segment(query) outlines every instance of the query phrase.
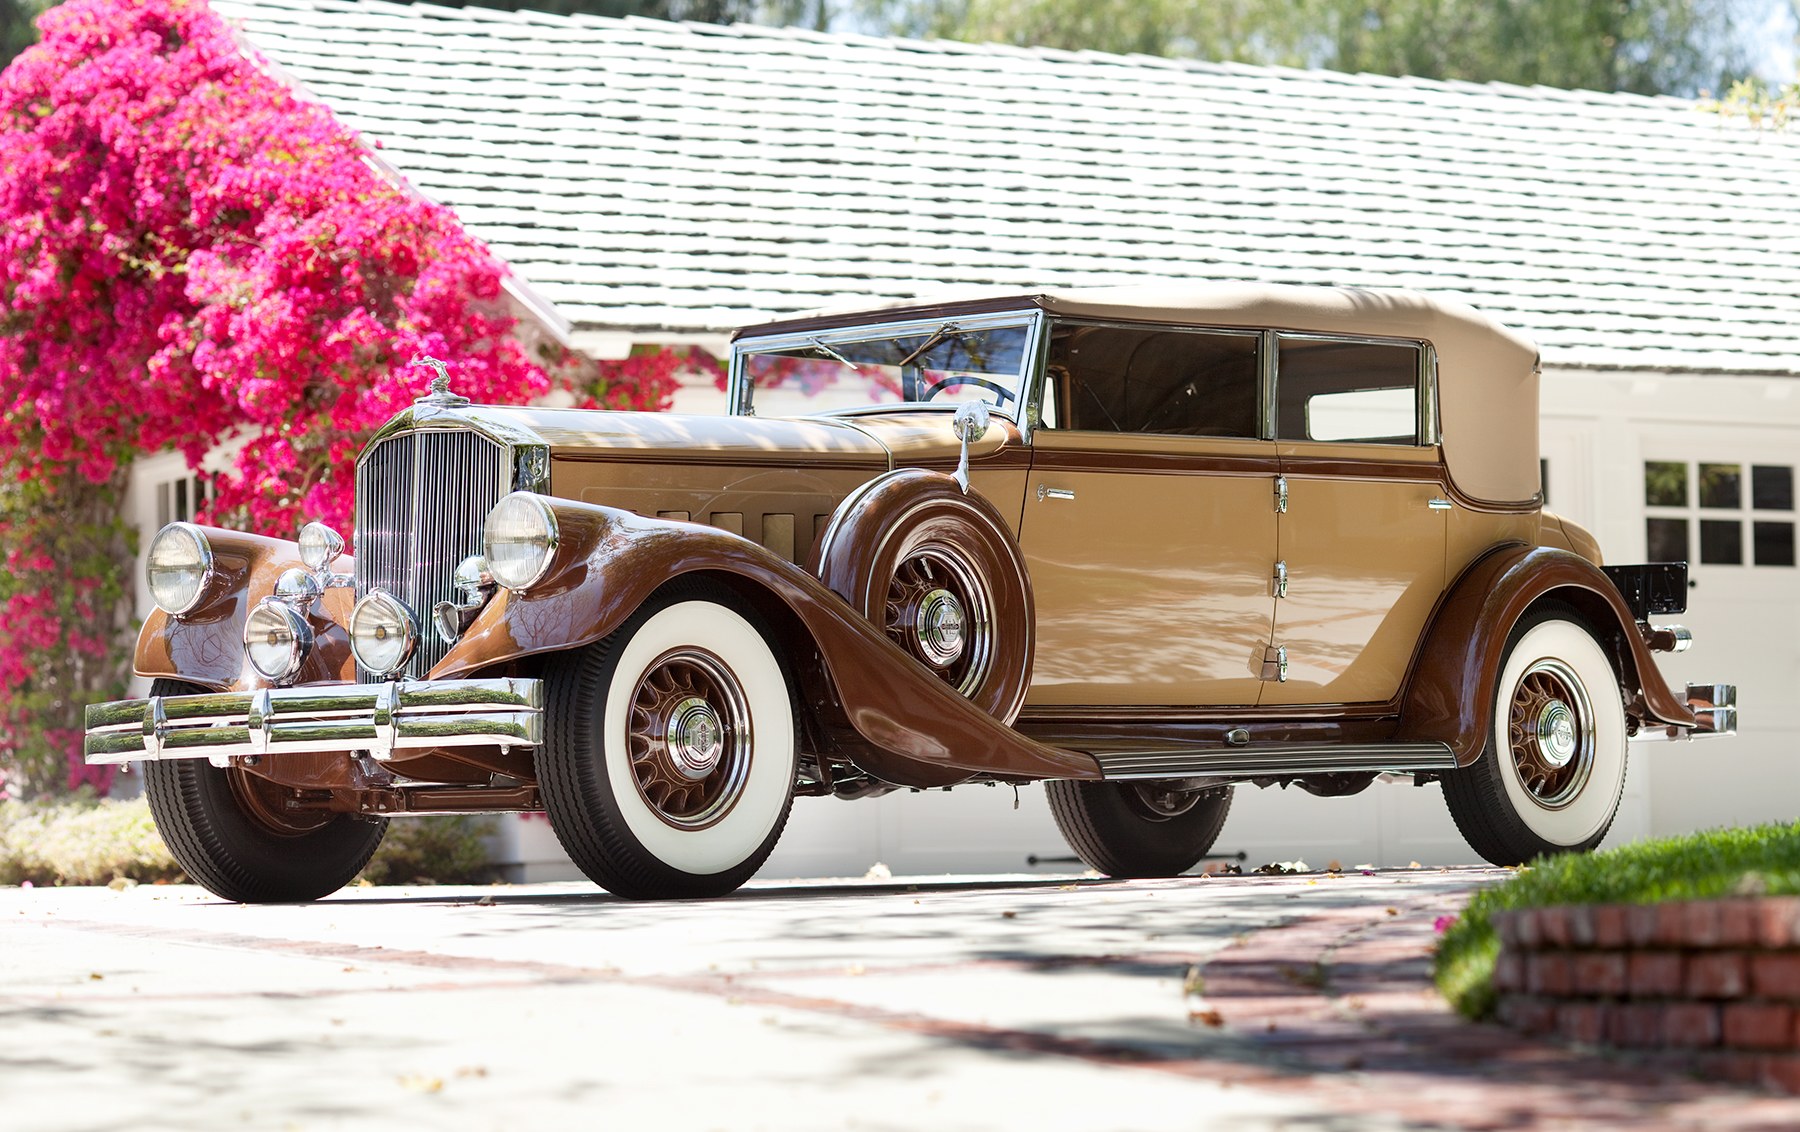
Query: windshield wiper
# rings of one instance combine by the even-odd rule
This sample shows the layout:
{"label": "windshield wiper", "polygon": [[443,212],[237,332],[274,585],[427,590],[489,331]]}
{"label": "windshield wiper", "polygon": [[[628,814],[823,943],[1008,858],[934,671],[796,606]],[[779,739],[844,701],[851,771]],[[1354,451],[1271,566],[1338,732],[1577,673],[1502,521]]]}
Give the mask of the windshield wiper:
{"label": "windshield wiper", "polygon": [[903,368],[910,365],[919,357],[952,335],[959,334],[961,329],[955,324],[947,322],[934,331],[921,345],[897,364]]}
{"label": "windshield wiper", "polygon": [[837,351],[818,337],[811,337],[807,340],[812,346],[848,367],[854,372],[860,372],[860,368],[853,362]]}

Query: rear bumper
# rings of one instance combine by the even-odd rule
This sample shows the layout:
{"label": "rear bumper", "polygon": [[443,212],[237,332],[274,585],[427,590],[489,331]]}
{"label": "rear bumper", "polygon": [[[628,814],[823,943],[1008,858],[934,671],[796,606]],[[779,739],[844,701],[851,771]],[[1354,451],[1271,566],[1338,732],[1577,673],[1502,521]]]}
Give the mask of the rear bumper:
{"label": "rear bumper", "polygon": [[1635,738],[1642,740],[1702,738],[1737,734],[1736,686],[1728,684],[1691,684],[1687,686],[1685,701],[1696,716],[1692,729],[1673,726],[1645,726]]}
{"label": "rear bumper", "polygon": [[294,753],[365,752],[380,760],[397,750],[473,746],[535,747],[542,743],[542,684],[536,679],[500,678],[329,685],[140,699],[91,705],[86,711],[85,760],[89,765],[118,764],[130,761],[205,758],[220,764],[233,757]]}

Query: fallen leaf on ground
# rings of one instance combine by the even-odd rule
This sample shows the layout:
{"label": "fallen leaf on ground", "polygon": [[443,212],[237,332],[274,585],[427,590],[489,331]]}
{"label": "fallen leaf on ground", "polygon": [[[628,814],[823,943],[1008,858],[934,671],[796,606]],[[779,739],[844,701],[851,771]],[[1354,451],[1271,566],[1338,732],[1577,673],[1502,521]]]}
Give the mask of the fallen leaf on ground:
{"label": "fallen leaf on ground", "polygon": [[444,1088],[443,1078],[423,1075],[403,1075],[397,1079],[401,1087],[409,1091],[427,1093],[438,1093]]}
{"label": "fallen leaf on ground", "polygon": [[1218,1028],[1224,1026],[1224,1020],[1220,1012],[1214,1009],[1189,1011],[1189,1022],[1198,1022],[1212,1028]]}

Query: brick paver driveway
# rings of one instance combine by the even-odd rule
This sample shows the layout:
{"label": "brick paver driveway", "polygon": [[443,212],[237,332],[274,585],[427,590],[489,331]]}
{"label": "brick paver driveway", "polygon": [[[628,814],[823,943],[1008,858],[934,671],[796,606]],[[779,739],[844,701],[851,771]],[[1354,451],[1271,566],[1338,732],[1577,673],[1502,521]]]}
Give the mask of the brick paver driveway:
{"label": "brick paver driveway", "polygon": [[9,1130],[131,1128],[746,1128],[985,1129],[1800,1128],[1800,1102],[1713,1085],[1455,1021],[1429,988],[1426,972],[1434,922],[1503,872],[1459,869],[1135,882],[1037,878],[832,884],[758,884],[726,901],[627,905],[581,885],[353,890],[316,905],[254,908],[220,904],[191,888],[0,890],[0,1124]]}

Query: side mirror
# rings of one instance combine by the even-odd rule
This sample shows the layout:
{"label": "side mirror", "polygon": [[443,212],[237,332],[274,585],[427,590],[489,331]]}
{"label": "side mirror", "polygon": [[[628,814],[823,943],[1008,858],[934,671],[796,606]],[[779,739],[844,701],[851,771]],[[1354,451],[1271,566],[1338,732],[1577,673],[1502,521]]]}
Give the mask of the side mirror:
{"label": "side mirror", "polygon": [[969,492],[969,446],[984,437],[990,426],[990,411],[986,401],[976,400],[963,403],[954,414],[951,424],[953,434],[961,443],[958,467],[953,475],[964,495]]}

